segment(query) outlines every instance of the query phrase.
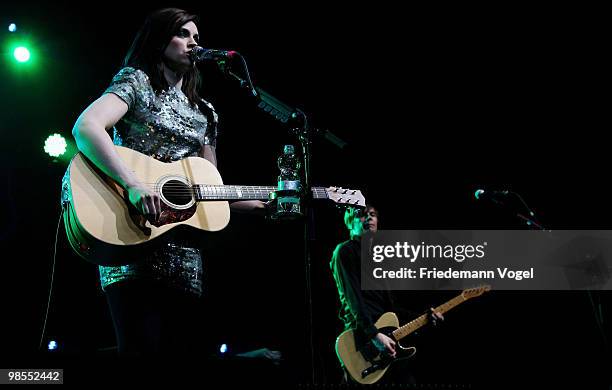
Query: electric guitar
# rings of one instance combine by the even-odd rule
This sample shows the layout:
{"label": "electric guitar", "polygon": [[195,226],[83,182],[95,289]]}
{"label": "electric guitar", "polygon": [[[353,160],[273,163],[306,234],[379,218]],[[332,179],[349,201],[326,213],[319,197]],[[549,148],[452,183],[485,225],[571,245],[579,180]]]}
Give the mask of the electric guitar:
{"label": "electric guitar", "polygon": [[[424,314],[399,328],[399,320],[394,312],[386,312],[375,323],[376,328],[382,333],[392,338],[400,350],[397,358],[392,358],[385,352],[380,352],[371,341],[361,349],[355,344],[354,330],[350,329],[340,334],[336,341],[336,352],[341,364],[355,381],[362,384],[373,384],[382,378],[391,364],[398,359],[405,359],[413,356],[416,352],[416,347],[408,347],[400,345],[400,340],[417,330],[429,322],[430,313]],[[464,290],[461,294],[436,308],[433,310],[442,314],[471,298],[478,297],[492,288],[488,285]]]}
{"label": "electric guitar", "polygon": [[[81,152],[75,155],[68,168],[69,184],[65,198],[64,223],[70,245],[78,255],[90,262],[100,265],[118,265],[132,263],[142,257],[142,250],[156,239],[174,228],[181,226],[208,231],[219,231],[228,225],[230,217],[229,200],[269,200],[269,194],[277,189],[271,186],[244,186],[224,185],[221,177],[215,166],[207,160],[199,157],[190,157],[170,163],[165,163],[128,148],[115,146],[120,158],[143,184],[148,185],[161,197],[161,216],[153,225],[131,205],[124,189],[94,166]],[[337,204],[361,208],[365,207],[365,200],[360,191],[331,187],[312,187],[313,199],[329,199]]]}

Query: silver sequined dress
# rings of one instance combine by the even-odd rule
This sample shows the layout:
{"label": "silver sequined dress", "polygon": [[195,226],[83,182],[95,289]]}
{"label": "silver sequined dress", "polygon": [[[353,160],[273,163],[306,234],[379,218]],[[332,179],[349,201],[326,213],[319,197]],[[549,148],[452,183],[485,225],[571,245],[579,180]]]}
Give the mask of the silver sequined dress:
{"label": "silver sequined dress", "polygon": [[[172,87],[156,95],[147,76],[142,70],[127,67],[120,70],[105,93],[114,93],[129,105],[128,113],[115,125],[113,140],[114,144],[130,148],[165,162],[174,161],[197,155],[203,144],[215,145],[218,119],[212,105],[204,100],[198,106],[199,110],[192,107],[183,92]],[[135,279],[156,280],[201,296],[203,268],[200,250],[191,246],[179,236],[169,232],[159,247],[148,254],[146,261],[123,266],[99,266],[99,271],[102,289],[116,282]]]}

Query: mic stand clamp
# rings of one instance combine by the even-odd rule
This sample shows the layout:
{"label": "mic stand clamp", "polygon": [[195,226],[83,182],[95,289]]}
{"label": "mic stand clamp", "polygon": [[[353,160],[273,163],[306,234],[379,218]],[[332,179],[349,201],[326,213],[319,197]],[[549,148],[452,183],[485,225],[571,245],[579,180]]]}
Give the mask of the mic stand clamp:
{"label": "mic stand clamp", "polygon": [[268,215],[271,220],[287,221],[290,220],[296,220],[304,216],[302,211],[301,202],[302,195],[300,189],[300,181],[284,181],[279,183],[279,188],[269,194],[269,200],[276,200],[276,206],[273,211]]}

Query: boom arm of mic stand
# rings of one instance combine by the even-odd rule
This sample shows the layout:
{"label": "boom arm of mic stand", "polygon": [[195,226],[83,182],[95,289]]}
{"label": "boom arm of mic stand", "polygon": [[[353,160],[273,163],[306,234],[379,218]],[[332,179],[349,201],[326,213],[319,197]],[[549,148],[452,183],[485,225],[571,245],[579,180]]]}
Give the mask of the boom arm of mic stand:
{"label": "boom arm of mic stand", "polygon": [[347,142],[344,141],[328,130],[316,130],[322,133],[322,134],[324,138],[341,149],[343,149],[347,146]]}
{"label": "boom arm of mic stand", "polygon": [[283,123],[287,123],[291,119],[297,119],[298,115],[297,110],[285,104],[268,93],[260,88],[257,87],[255,88],[258,93],[259,100],[258,107],[269,113],[277,119]]}
{"label": "boom arm of mic stand", "polygon": [[[256,87],[257,93],[258,91],[260,101],[258,106],[278,119],[283,123],[287,123],[291,119],[296,119],[300,117],[305,118],[305,115],[299,110],[291,107],[282,102],[263,90]],[[321,135],[329,142],[337,146],[338,148],[343,149],[348,143],[338,137],[330,131],[326,129],[323,130],[319,129],[312,129],[314,134]]]}
{"label": "boom arm of mic stand", "polygon": [[[254,87],[245,80],[230,70],[225,62],[219,62],[219,65],[224,73],[238,81],[241,88],[249,89],[251,94],[258,98],[258,107],[267,112],[281,122],[285,124],[292,120],[296,120],[302,115],[301,111],[284,103],[259,87]],[[342,149],[347,146],[347,142],[343,140],[327,129],[312,129],[314,133],[322,135],[324,139]]]}
{"label": "boom arm of mic stand", "polygon": [[219,61],[218,64],[223,73],[233,78],[239,82],[241,88],[243,88],[248,89],[253,96],[258,96],[256,89],[250,85],[247,81],[243,79],[239,76],[230,70],[225,61]]}
{"label": "boom arm of mic stand", "polygon": [[[525,221],[528,226],[531,226],[543,231],[548,231],[545,227],[541,225],[533,219],[527,217],[520,213],[517,213],[516,216],[520,219],[524,221]],[[548,232],[552,232],[549,229]]]}
{"label": "boom arm of mic stand", "polygon": [[225,62],[220,61],[219,66],[224,73],[239,82],[241,88],[249,89],[250,92],[253,96],[258,98],[258,107],[269,113],[283,123],[287,123],[291,119],[297,119],[297,110],[285,104],[260,88],[251,86],[247,81],[243,79],[235,73],[231,71]]}

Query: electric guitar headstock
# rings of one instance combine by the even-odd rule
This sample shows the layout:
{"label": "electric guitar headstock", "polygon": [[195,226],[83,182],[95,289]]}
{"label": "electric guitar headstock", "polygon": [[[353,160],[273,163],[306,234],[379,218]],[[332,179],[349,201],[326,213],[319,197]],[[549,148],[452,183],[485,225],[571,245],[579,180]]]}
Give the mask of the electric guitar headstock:
{"label": "electric guitar headstock", "polygon": [[463,290],[462,294],[463,298],[467,300],[468,299],[477,297],[491,290],[491,286],[489,285],[484,285],[477,287]]}
{"label": "electric guitar headstock", "polygon": [[366,207],[366,202],[365,198],[359,190],[346,189],[339,187],[327,187],[325,189],[328,199],[332,200],[336,205],[341,206],[348,206],[361,209]]}

